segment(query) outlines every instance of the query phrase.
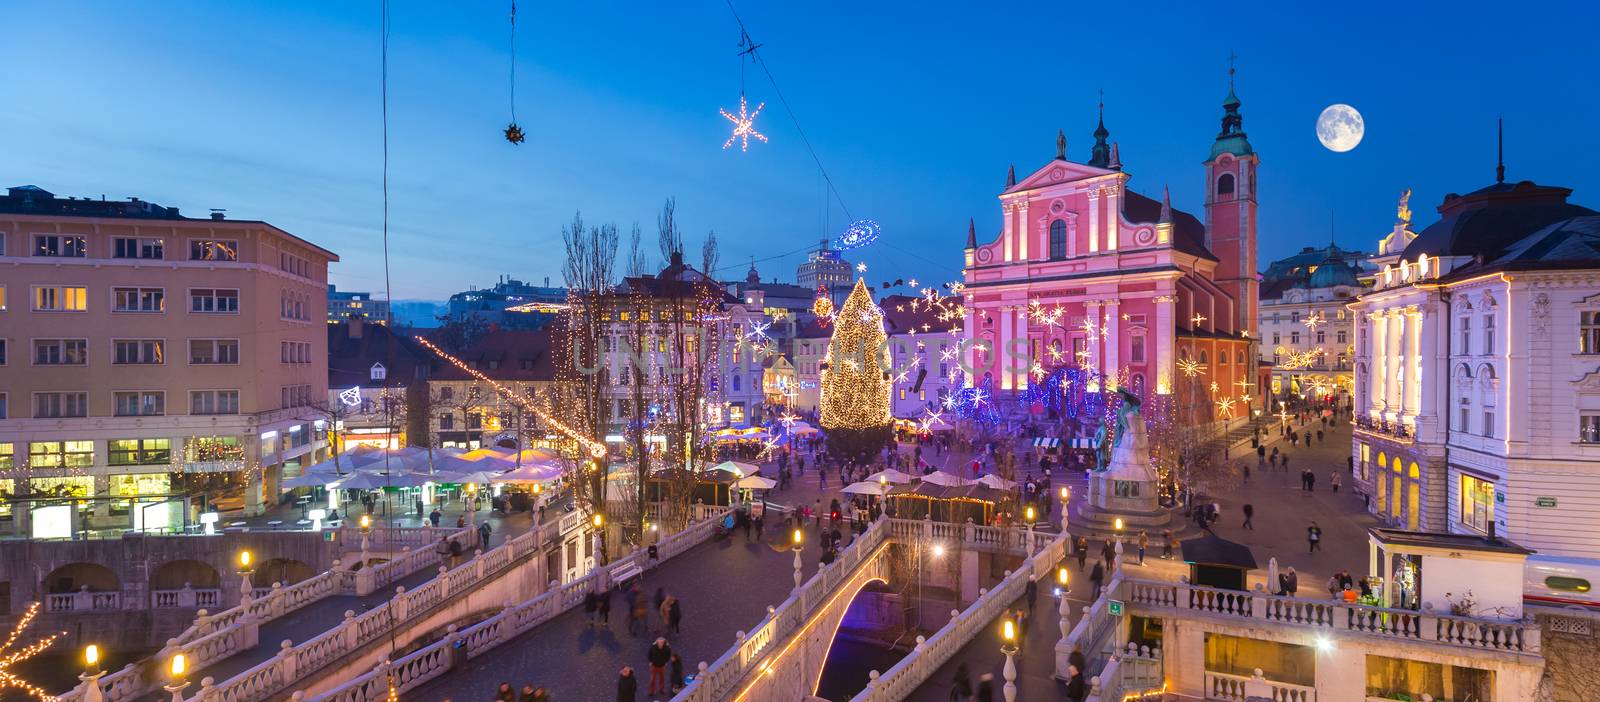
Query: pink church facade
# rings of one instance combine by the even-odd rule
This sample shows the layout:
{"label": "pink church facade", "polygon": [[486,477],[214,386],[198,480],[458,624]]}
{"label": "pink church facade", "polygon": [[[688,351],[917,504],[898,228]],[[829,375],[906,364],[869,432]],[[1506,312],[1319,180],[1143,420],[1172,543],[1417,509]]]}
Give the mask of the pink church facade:
{"label": "pink church facade", "polygon": [[[1002,224],[997,238],[981,245],[970,227],[964,273],[968,329],[974,342],[967,352],[974,385],[987,382],[1003,398],[1026,389],[1043,374],[1064,366],[1090,370],[1107,382],[1145,396],[1177,394],[1179,403],[1208,409],[1204,417],[1245,416],[1250,410],[1241,398],[1259,396],[1256,355],[1256,156],[1244,137],[1237,99],[1230,89],[1221,130],[1205,163],[1206,221],[1172,208],[1165,193],[1160,200],[1135,192],[1102,123],[1087,164],[1066,160],[1064,137],[1058,137],[1056,158],[1019,182],[1012,175],[1000,197]],[[1225,409],[1215,403],[1227,397],[1237,404]]]}

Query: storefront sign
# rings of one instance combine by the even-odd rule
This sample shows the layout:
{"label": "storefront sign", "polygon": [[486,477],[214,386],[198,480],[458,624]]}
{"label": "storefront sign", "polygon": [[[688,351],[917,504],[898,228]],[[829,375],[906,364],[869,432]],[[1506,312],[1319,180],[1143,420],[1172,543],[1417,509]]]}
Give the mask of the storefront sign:
{"label": "storefront sign", "polygon": [[1535,506],[1545,508],[1556,507],[1558,501],[1553,497],[1537,497],[1535,500]]}

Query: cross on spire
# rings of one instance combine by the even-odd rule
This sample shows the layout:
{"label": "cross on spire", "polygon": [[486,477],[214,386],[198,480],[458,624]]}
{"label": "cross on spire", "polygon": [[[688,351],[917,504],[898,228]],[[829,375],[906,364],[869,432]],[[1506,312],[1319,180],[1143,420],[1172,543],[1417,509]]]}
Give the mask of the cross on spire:
{"label": "cross on spire", "polygon": [[1230,89],[1234,88],[1234,76],[1236,72],[1235,63],[1238,55],[1230,49],[1228,74],[1230,81]]}

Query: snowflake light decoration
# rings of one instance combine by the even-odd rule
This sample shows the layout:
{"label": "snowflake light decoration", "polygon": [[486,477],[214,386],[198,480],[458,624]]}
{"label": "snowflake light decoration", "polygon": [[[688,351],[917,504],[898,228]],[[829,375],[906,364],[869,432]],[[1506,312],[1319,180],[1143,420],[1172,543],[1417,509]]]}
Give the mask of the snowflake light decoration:
{"label": "snowflake light decoration", "polygon": [[1315,331],[1317,327],[1326,321],[1325,317],[1319,312],[1313,312],[1305,318],[1302,323],[1311,330]]}
{"label": "snowflake light decoration", "polygon": [[859,262],[856,266],[857,272],[867,272],[867,264],[864,262]]}
{"label": "snowflake light decoration", "polygon": [[727,149],[736,141],[741,141],[741,151],[747,151],[749,140],[752,136],[764,143],[768,141],[767,137],[755,129],[753,125],[754,121],[764,107],[764,102],[758,104],[757,108],[752,112],[747,112],[747,102],[745,96],[741,92],[739,112],[737,116],[724,109],[719,109],[720,114],[734,125],[730,136],[722,148]]}
{"label": "snowflake light decoration", "polygon": [[1224,418],[1232,418],[1234,410],[1234,399],[1225,397],[1216,402],[1218,410]]}
{"label": "snowflake light decoration", "polygon": [[1177,363],[1179,370],[1183,372],[1186,377],[1194,377],[1202,372],[1202,366],[1198,363],[1189,359],[1180,359]]}
{"label": "snowflake light decoration", "polygon": [[1208,318],[1203,315],[1197,313],[1192,316],[1191,320],[1194,327],[1198,327]]}

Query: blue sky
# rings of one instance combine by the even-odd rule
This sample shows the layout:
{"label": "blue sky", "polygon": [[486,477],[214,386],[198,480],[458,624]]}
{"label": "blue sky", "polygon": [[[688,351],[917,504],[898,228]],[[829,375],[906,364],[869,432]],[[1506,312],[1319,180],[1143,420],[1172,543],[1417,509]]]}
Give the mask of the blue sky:
{"label": "blue sky", "polygon": [[[1277,3],[1013,4],[878,2],[755,3],[737,7],[853,216],[880,220],[885,237],[864,254],[871,279],[955,280],[968,218],[976,218],[981,238],[998,230],[997,193],[1011,162],[1024,175],[1053,158],[1056,129],[1065,128],[1073,161],[1088,158],[1097,89],[1105,90],[1106,120],[1137,190],[1154,195],[1169,184],[1178,207],[1198,212],[1203,159],[1218,128],[1230,49],[1239,55],[1237,83],[1248,135],[1261,157],[1261,262],[1328,240],[1331,212],[1339,244],[1370,249],[1392,223],[1396,196],[1411,186],[1418,224],[1430,223],[1445,192],[1474,190],[1494,178],[1494,119],[1505,116],[1508,178],[1573,186],[1577,202],[1600,207],[1600,92],[1592,87],[1600,62],[1590,34],[1600,11],[1578,3],[1546,3],[1527,13],[1478,10],[1471,3]],[[516,148],[499,134],[508,119],[507,3],[394,1],[390,57],[391,250],[394,298],[438,298],[507,273],[526,280],[560,279],[559,229],[579,209],[590,222],[641,223],[654,258],[654,217],[664,199],[673,195],[693,252],[708,229],[718,231],[727,278],[741,277],[747,260],[792,251],[843,228],[847,216],[837,202],[827,205],[816,166],[765,77],[751,68],[744,85],[752,101],[770,101],[756,124],[772,142],[722,151],[728,126],[716,109],[738,106],[737,27],[724,2],[520,3],[517,118],[530,136]],[[371,2],[38,2],[5,9],[6,105],[0,115],[0,185],[34,183],[63,195],[137,196],[203,216],[208,207],[268,221],[342,254],[331,278],[343,288],[382,292],[378,12]],[[1326,151],[1316,141],[1312,125],[1323,106],[1349,102],[1366,116],[1367,138],[1349,154]],[[757,264],[764,276],[791,279],[799,255]]]}

